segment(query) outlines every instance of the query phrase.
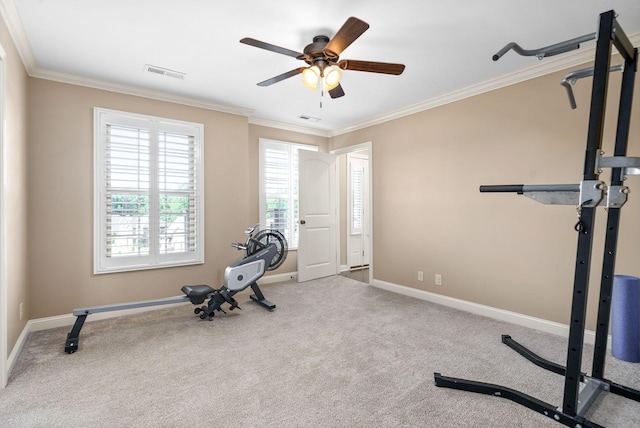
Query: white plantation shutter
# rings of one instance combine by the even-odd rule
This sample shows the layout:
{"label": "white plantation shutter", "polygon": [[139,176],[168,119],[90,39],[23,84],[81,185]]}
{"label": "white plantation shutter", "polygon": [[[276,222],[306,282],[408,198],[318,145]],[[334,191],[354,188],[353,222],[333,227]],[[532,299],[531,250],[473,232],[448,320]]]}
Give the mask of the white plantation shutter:
{"label": "white plantation shutter", "polygon": [[298,235],[298,150],[305,150],[317,151],[318,147],[263,139],[260,139],[260,223],[263,229],[275,229],[284,234],[290,249],[297,249]]}
{"label": "white plantation shutter", "polygon": [[204,259],[203,247],[204,241],[203,219],[204,214],[202,161],[203,155],[203,125],[95,108],[94,112],[95,132],[95,184],[94,273],[102,273],[202,263]]}
{"label": "white plantation shutter", "polygon": [[351,207],[352,213],[351,218],[350,233],[353,235],[362,234],[363,220],[363,199],[364,171],[362,167],[356,167],[351,164]]}
{"label": "white plantation shutter", "polygon": [[191,135],[183,135],[165,132],[161,132],[159,140],[159,181],[160,237],[160,254],[168,254],[172,252],[186,252],[191,253],[196,251],[197,235],[197,221],[198,217],[196,213],[197,182],[196,151],[195,137]]}

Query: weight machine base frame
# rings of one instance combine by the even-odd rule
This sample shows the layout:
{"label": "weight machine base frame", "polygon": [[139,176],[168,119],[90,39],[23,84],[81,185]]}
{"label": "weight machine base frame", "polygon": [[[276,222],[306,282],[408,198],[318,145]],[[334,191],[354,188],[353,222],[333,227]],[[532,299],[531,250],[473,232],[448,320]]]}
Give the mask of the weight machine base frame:
{"label": "weight machine base frame", "polygon": [[577,427],[578,426],[594,428],[604,428],[604,427],[577,415],[573,416],[563,413],[560,408],[545,402],[529,395],[513,389],[499,385],[444,376],[436,372],[434,375],[436,386],[484,394],[508,399],[537,412],[567,426]]}
{"label": "weight machine base frame", "polygon": [[[576,415],[570,415],[563,413],[561,408],[545,402],[529,395],[513,389],[499,385],[444,376],[435,371],[434,376],[436,386],[484,394],[508,399],[546,416],[567,426],[598,427],[602,426],[584,417],[589,407],[601,392],[609,392],[640,403],[640,391],[611,381],[607,379],[598,379],[590,377],[584,372],[580,372],[580,382],[586,384],[582,390],[578,401],[581,405]],[[536,354],[513,339],[508,335],[502,335],[502,342],[531,362],[544,369],[562,376],[566,375],[566,367],[548,360]]]}

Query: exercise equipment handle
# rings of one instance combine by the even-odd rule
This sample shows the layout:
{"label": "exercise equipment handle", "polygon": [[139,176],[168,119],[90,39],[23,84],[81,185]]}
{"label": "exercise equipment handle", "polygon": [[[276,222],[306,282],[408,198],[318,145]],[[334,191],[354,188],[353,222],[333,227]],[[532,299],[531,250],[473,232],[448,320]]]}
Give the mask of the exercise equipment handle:
{"label": "exercise equipment handle", "polygon": [[524,185],[520,184],[518,185],[481,185],[479,189],[481,193],[491,193],[502,192],[515,193],[522,194]]}
{"label": "exercise equipment handle", "polygon": [[580,43],[581,43],[595,39],[597,33],[590,33],[590,34],[541,48],[532,50],[528,50],[524,49],[514,42],[509,43],[499,51],[492,57],[493,61],[496,61],[501,58],[504,54],[513,49],[517,53],[522,56],[536,56],[540,59],[547,57],[556,55],[580,48]]}
{"label": "exercise equipment handle", "polygon": [[[567,91],[568,98],[572,109],[576,109],[577,105],[575,99],[572,89],[572,85],[579,79],[593,76],[594,70],[593,66],[585,69],[576,70],[569,73],[565,76],[561,82],[561,85],[565,87]],[[623,71],[624,66],[623,64],[610,67],[610,72]]]}
{"label": "exercise equipment handle", "polygon": [[580,184],[559,184],[537,185],[530,185],[516,184],[514,185],[481,185],[479,190],[483,193],[495,193],[500,192],[507,193],[516,193],[521,194],[531,192],[580,192]]}

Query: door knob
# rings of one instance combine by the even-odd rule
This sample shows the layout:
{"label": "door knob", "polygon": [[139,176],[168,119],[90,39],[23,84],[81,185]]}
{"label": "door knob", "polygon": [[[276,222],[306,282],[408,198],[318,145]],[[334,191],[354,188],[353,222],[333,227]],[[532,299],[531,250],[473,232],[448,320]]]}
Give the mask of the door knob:
{"label": "door knob", "polygon": [[304,220],[300,220],[300,224],[302,225],[306,224],[306,221]]}

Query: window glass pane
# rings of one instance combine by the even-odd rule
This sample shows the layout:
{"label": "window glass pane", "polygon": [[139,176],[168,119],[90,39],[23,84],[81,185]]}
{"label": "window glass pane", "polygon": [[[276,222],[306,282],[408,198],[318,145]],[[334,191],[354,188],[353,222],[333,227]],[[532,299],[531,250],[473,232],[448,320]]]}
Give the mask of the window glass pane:
{"label": "window glass pane", "polygon": [[148,196],[119,193],[110,193],[107,202],[106,231],[107,235],[106,245],[107,257],[137,256],[149,254],[149,200]]}
{"label": "window glass pane", "polygon": [[163,254],[195,251],[195,218],[192,198],[186,194],[160,194],[160,234],[159,251]]}

